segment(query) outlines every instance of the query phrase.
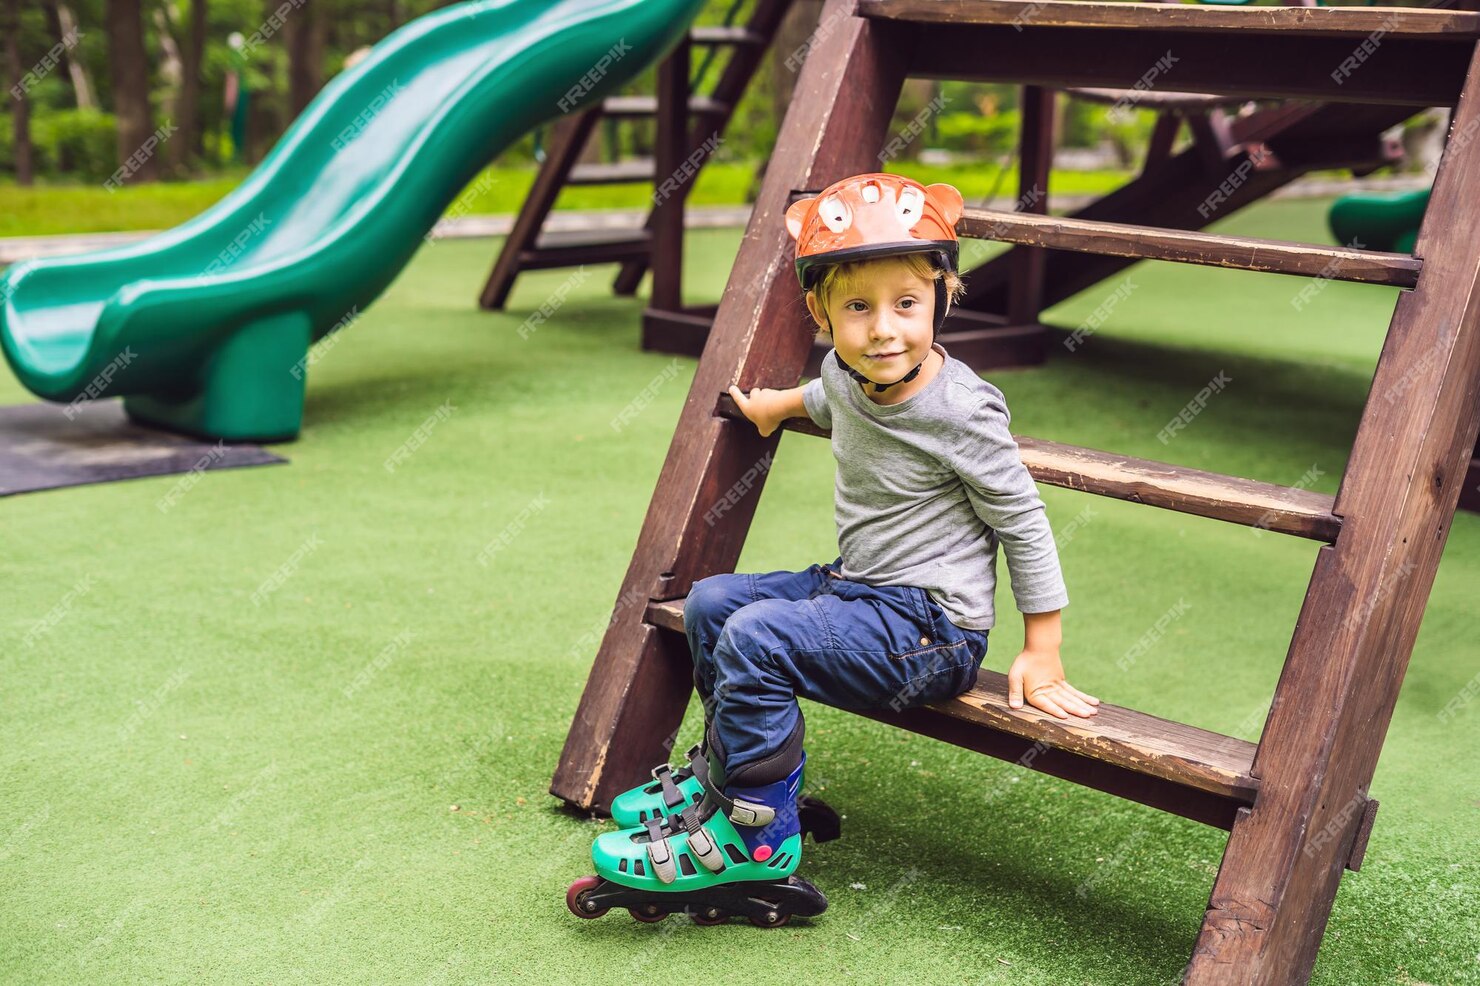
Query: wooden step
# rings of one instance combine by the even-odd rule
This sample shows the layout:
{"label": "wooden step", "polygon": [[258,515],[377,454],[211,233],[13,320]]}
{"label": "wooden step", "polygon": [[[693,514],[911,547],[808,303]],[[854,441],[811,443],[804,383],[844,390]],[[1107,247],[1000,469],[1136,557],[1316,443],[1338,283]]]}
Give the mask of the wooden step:
{"label": "wooden step", "polygon": [[[633,117],[654,116],[657,110],[657,96],[641,95],[608,96],[601,104],[603,112],[607,115],[617,117]],[[728,105],[704,96],[691,96],[689,102],[689,110],[694,115],[717,115],[728,113],[729,109]]]}
{"label": "wooden step", "polygon": [[645,158],[617,162],[603,163],[580,164],[573,167],[567,178],[567,185],[601,185],[646,182],[654,182],[656,174],[654,160],[650,158]]}
{"label": "wooden step", "polygon": [[[1007,679],[1004,674],[983,668],[973,689],[948,701],[905,711],[905,715],[870,711],[862,714],[932,735],[941,734],[959,744],[994,752],[990,744],[966,742],[958,730],[1000,733],[1028,742],[1037,752],[1056,751],[1114,766],[1134,776],[1167,783],[1181,789],[1200,792],[1227,803],[1227,812],[1182,813],[1216,825],[1231,820],[1233,807],[1252,804],[1259,786],[1251,771],[1256,744],[1105,702],[1093,718],[1062,720],[1028,706],[1014,710],[1007,703]],[[683,599],[650,602],[646,612],[647,623],[683,634]],[[1047,756],[1018,755],[1004,758],[1018,760],[1027,766],[1059,774]],[[953,719],[955,727],[930,720]],[[1124,789],[1112,792],[1142,800]]]}
{"label": "wooden step", "polygon": [[720,26],[701,26],[692,28],[689,33],[689,40],[695,44],[714,46],[729,45],[751,45],[764,46],[767,42],[766,36],[743,26]]}
{"label": "wooden step", "polygon": [[[1346,155],[1346,166],[1370,169],[1386,159],[1381,133],[1399,124],[1412,112],[1408,108],[1376,105],[1284,103],[1232,121],[1231,140],[1247,146],[1267,145],[1281,166],[1271,170],[1248,169],[1247,179],[1214,209],[1205,206],[1211,191],[1204,161],[1193,147],[1157,164],[1114,191],[1076,211],[1074,218],[1147,224],[1161,228],[1198,229],[1245,206],[1296,179],[1306,166],[1331,167]],[[1043,306],[1049,307],[1125,269],[1135,259],[1055,250],[1043,259]],[[1001,313],[1008,307],[1008,289],[1018,262],[1009,250],[971,270],[964,308]],[[1251,160],[1246,153],[1237,159]]]}
{"label": "wooden step", "polygon": [[[1327,542],[1335,542],[1342,520],[1332,512],[1334,498],[1330,495],[1091,449],[1015,435],[1021,458],[1036,482]],[[783,429],[822,437],[831,437],[808,418],[790,418],[783,423]],[[715,413],[724,417],[747,421],[727,392],[720,395]]]}
{"label": "wooden step", "polygon": [[651,248],[651,234],[645,229],[630,230],[578,230],[559,232],[547,232],[541,235],[535,247],[520,252],[518,266],[522,269],[542,269],[573,266],[586,263],[620,262],[649,255]]}
{"label": "wooden step", "polygon": [[908,22],[953,25],[1020,25],[1025,27],[1142,29],[1153,31],[1235,31],[1254,33],[1364,37],[1375,34],[1382,40],[1395,37],[1426,38],[1480,38],[1480,12],[1401,7],[1202,6],[1176,3],[1104,2],[1100,0],[859,0],[857,9],[860,16]]}
{"label": "wooden step", "polygon": [[1026,213],[966,209],[956,227],[960,235],[1030,246],[1114,256],[1157,260],[1414,288],[1423,262],[1412,255],[1246,237]]}

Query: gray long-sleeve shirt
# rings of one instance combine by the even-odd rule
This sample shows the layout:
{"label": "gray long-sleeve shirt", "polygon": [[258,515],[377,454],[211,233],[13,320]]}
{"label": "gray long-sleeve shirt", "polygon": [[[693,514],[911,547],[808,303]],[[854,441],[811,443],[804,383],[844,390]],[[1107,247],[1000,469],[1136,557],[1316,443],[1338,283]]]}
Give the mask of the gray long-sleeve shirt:
{"label": "gray long-sleeve shirt", "polygon": [[821,427],[831,429],[831,444],[837,464],[835,509],[843,578],[875,585],[909,585],[924,588],[958,627],[987,630],[994,625],[997,545],[1003,546],[1017,608],[1024,613],[1049,612],[1067,606],[1068,598],[1044,505],[1008,428],[1010,417],[1002,392],[936,343],[945,365],[923,389],[903,402],[883,406],[870,401],[829,352],[822,360],[822,374],[802,389],[807,413]]}

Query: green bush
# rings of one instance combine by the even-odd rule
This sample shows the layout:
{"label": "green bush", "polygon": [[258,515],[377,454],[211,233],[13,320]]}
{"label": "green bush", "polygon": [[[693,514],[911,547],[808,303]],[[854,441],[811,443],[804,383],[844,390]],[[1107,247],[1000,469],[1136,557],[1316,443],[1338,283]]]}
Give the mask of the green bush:
{"label": "green bush", "polygon": [[94,110],[71,109],[40,114],[33,122],[33,143],[36,148],[38,171],[44,170],[73,175],[91,181],[105,181],[118,166],[116,121],[113,115]]}
{"label": "green bush", "polygon": [[988,116],[976,111],[960,111],[940,114],[936,119],[937,134],[939,145],[951,150],[993,154],[1002,153],[1014,146],[1020,122],[1020,112],[1016,109],[1004,109]]}

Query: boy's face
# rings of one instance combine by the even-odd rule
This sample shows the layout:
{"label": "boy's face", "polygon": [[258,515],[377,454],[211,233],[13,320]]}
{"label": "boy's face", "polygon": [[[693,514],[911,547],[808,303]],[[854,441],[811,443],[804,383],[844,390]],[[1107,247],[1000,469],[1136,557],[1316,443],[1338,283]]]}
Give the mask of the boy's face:
{"label": "boy's face", "polygon": [[845,362],[875,383],[890,384],[897,381],[928,356],[932,344],[935,295],[934,282],[916,275],[898,258],[885,258],[865,263],[862,276],[846,291],[833,290],[825,312],[813,290],[804,296],[811,315],[824,330],[831,322],[833,346]]}

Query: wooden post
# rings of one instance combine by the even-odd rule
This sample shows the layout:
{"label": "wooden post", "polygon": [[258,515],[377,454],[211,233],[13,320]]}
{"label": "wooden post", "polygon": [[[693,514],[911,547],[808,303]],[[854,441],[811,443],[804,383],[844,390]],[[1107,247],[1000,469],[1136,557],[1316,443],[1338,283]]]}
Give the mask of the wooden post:
{"label": "wooden post", "polygon": [[[1480,420],[1480,288],[1475,279],[1480,253],[1472,232],[1480,219],[1480,146],[1452,141],[1440,165],[1414,253],[1425,260],[1417,288],[1399,298],[1333,511],[1344,519],[1336,544],[1321,548],[1252,769],[1261,782],[1256,803],[1235,821],[1184,982],[1191,984],[1305,983],[1311,974],[1336,890],[1364,814],[1369,788],[1444,545]],[[1469,136],[1480,126],[1480,53],[1472,59],[1450,132]]]}
{"label": "wooden post", "polygon": [[539,232],[571,170],[577,162],[601,113],[600,107],[561,118],[553,125],[546,160],[538,172],[533,185],[500,252],[494,267],[480,295],[479,304],[483,309],[501,309],[506,302],[520,268],[520,254],[535,244]]}
{"label": "wooden post", "polygon": [[[1052,165],[1054,145],[1056,90],[1032,85],[1021,88],[1020,172],[1017,211],[1047,214],[1049,180]],[[1008,305],[1008,324],[1014,326],[1036,323],[1043,306],[1044,275],[1047,251],[1037,248],[1013,249],[1013,269]]]}
{"label": "wooden post", "polygon": [[[906,72],[901,44],[884,27],[850,15],[854,0],[828,0],[821,18],[829,33],[808,58],[716,317],[664,465],[637,546],[551,784],[551,793],[585,809],[606,809],[614,795],[643,780],[648,769],[668,755],[663,742],[678,726],[692,688],[690,658],[660,640],[665,633],[643,619],[649,600],[682,598],[696,579],[735,567],[781,431],[763,440],[752,425],[715,416],[717,400],[729,385],[788,387],[798,382],[813,336],[797,329],[801,304],[793,266],[794,247],[783,221],[792,190],[816,189],[849,174],[873,170]],[[720,510],[731,490],[746,490],[732,509]]]}
{"label": "wooden post", "polygon": [[682,306],[682,276],[684,233],[684,202],[692,177],[683,173],[683,164],[689,153],[690,44],[685,38],[660,65],[658,70],[654,200],[655,208],[650,227],[653,235],[651,307],[677,312]]}

